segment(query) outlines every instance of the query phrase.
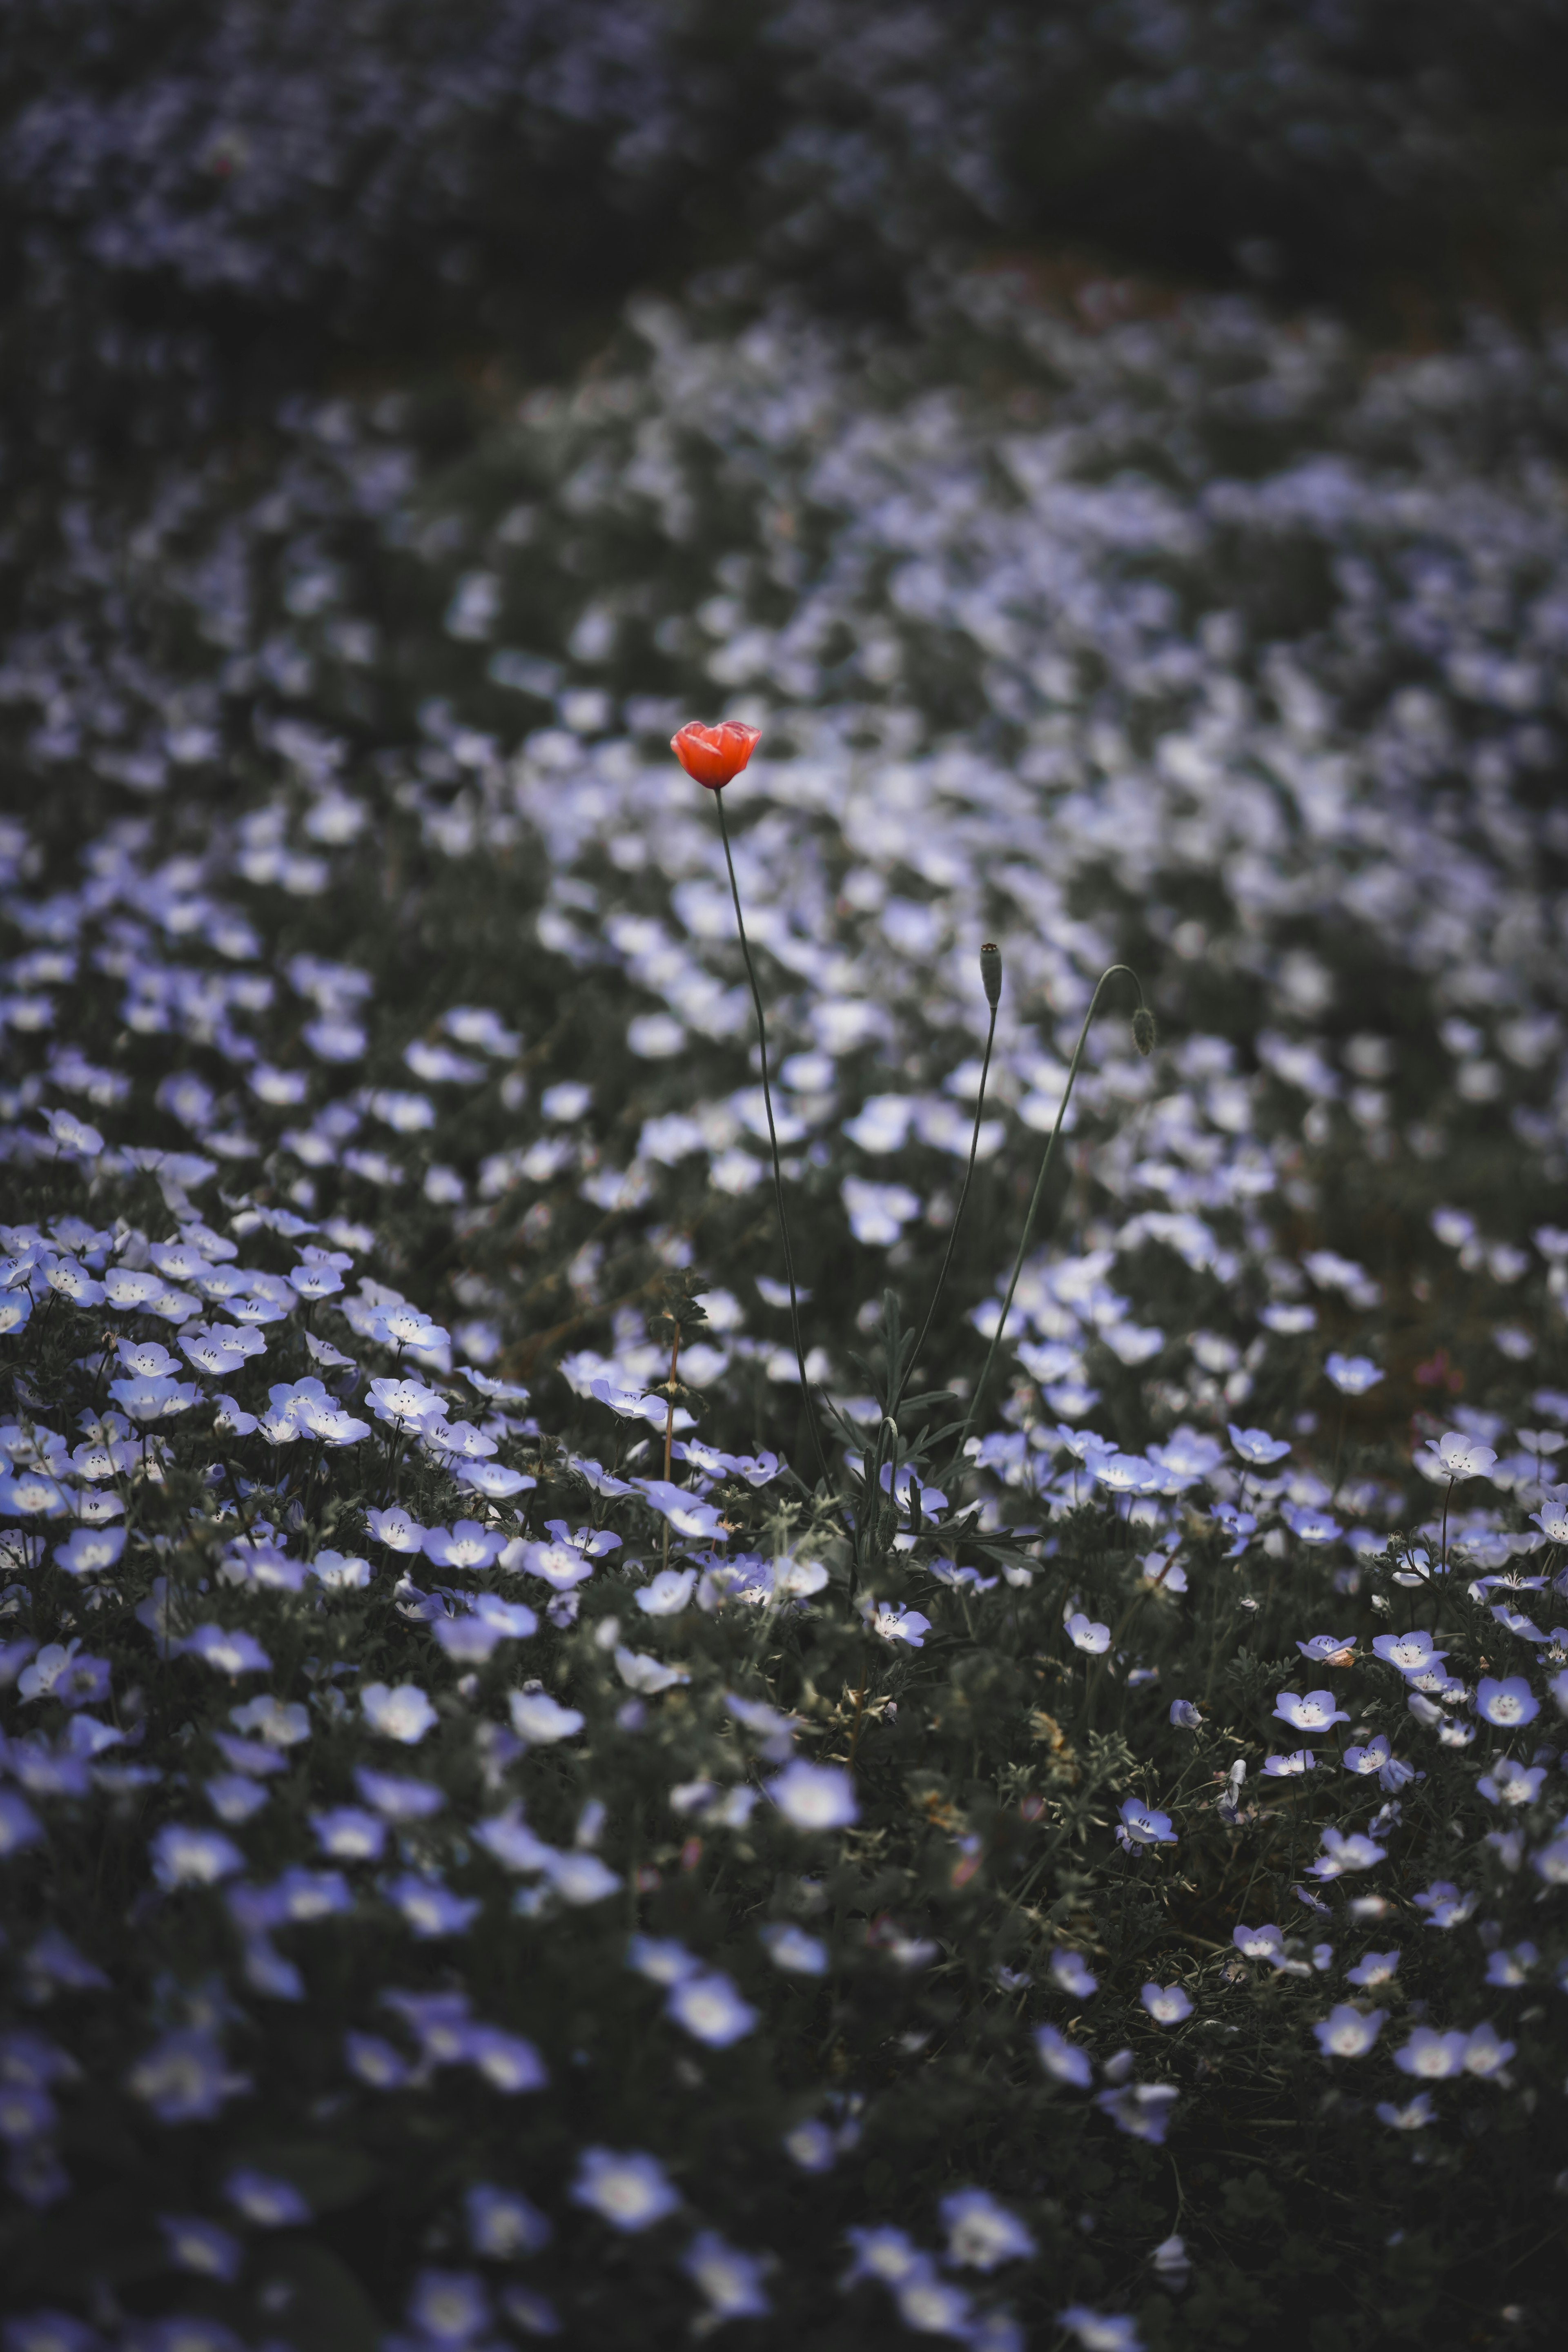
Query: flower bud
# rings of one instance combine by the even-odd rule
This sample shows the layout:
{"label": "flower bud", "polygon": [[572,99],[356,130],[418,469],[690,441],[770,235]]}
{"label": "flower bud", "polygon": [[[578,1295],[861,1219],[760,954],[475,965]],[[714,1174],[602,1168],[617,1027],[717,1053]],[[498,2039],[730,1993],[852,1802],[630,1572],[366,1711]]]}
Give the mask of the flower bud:
{"label": "flower bud", "polygon": [[986,942],[980,948],[980,963],[983,984],[988,1005],[994,1010],[999,1003],[1002,984],[1003,961],[1000,949],[995,943]]}
{"label": "flower bud", "polygon": [[1156,1041],[1156,1031],[1153,1016],[1146,1007],[1141,1004],[1132,1016],[1131,1029],[1134,1045],[1141,1055],[1146,1058],[1152,1054]]}

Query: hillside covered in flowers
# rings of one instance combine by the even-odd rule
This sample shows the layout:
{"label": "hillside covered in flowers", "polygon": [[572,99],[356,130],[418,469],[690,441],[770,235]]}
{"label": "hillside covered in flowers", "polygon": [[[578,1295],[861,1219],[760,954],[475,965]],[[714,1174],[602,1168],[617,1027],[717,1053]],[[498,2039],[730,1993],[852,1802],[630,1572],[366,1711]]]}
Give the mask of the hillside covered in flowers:
{"label": "hillside covered in flowers", "polygon": [[[96,8],[17,10],[0,169],[28,188],[8,292],[0,635],[0,2345],[16,2352],[479,2352],[548,2336],[573,2347],[965,2344],[979,2352],[1553,2343],[1568,2167],[1568,1213],[1567,341],[1475,308],[1431,348],[1390,348],[1292,258],[1295,211],[1374,121],[1417,159],[1379,182],[1390,270],[1435,143],[1506,210],[1491,136],[1420,63],[1239,10],[1250,83],[1182,11],[1046,10],[1021,82],[1022,16],[977,7],[961,75],[934,16],[881,6],[780,9],[728,47],[698,10],[673,47],[654,11],[489,5],[410,11]],[[1284,114],[1319,128],[1279,164],[1269,257],[1178,278],[1149,218],[1122,227],[1138,268],[1019,242],[1065,213],[1110,235],[1093,156],[1047,200],[1017,158],[1017,92],[1093,89],[1107,142],[1201,116],[1219,219]],[[720,800],[669,749],[693,718],[758,739]],[[352,323],[347,286],[389,289],[382,342]]]}

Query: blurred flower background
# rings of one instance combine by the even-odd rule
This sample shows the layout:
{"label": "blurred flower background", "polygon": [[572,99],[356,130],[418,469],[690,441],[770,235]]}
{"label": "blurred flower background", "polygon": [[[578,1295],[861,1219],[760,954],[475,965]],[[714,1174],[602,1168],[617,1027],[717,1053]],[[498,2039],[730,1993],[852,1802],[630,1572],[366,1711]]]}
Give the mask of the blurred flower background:
{"label": "blurred flower background", "polygon": [[[1564,2145],[1568,1455],[1568,693],[1567,21],[1553,0],[1459,6],[592,0],[15,0],[0,26],[0,1160],[1,2288],[5,2352],[676,2343],[1149,2346],[1554,2341]],[[761,734],[722,803],[767,1019],[768,1096],[714,802],[668,748],[692,719]],[[980,1387],[1042,1151],[1061,1132],[989,1387]],[[1152,1056],[1113,980],[1068,1079],[1096,982],[1131,964],[1159,1027]],[[772,1116],[799,1290],[805,1390],[773,1200]],[[967,1212],[917,1360],[905,1349],[930,1301],[973,1150]],[[1005,967],[984,1102],[986,940]]]}

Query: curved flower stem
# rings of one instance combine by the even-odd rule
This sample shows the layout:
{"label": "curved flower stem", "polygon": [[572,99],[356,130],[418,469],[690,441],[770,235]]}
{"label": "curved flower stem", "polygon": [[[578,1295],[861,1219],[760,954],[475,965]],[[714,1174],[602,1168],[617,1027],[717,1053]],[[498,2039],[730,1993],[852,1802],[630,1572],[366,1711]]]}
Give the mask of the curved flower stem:
{"label": "curved flower stem", "polygon": [[948,1472],[949,1479],[962,1465],[965,1445],[1001,1344],[1017,1284],[1030,1243],[1046,1181],[1100,997],[1109,980],[1121,973],[1131,978],[1138,992],[1138,1010],[1144,1008],[1142,984],[1131,967],[1118,963],[1107,968],[1097,983],[1071,1060],[1060,1106],[1039,1168],[1000,1318],[979,1380],[975,1386],[963,1428]]}
{"label": "curved flower stem", "polygon": [[991,1008],[970,1150],[964,1178],[933,1294],[925,1317],[888,1407],[888,1414],[895,1423],[908,1381],[921,1356],[949,1271],[975,1166],[990,1062],[993,1050],[998,1007]]}
{"label": "curved flower stem", "polygon": [[789,1292],[793,1340],[805,1404],[822,1476],[827,1478],[827,1465],[812,1404],[801,1334],[796,1286],[783,1188],[782,1171],[771,1095],[763,1008],[744,925],[724,811],[722,787],[713,793],[718,811],[721,833],[741,944],[758,1024],[762,1079],[771,1151],[780,1235]]}
{"label": "curved flower stem", "polygon": [[[669,1483],[672,1460],[673,1424],[675,1407],[675,1390],[681,1334],[678,1324],[675,1331],[668,1381],[667,1417],[664,1440],[663,1477],[666,1484]],[[668,1570],[670,1528],[666,1517],[664,1528],[662,1569]]]}

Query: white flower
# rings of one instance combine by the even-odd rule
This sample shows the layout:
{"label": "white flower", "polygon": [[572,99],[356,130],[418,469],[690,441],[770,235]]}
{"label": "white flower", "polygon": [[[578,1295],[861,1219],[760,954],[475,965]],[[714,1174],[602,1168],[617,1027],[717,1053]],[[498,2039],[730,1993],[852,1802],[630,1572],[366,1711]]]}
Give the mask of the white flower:
{"label": "white flower", "polygon": [[1491,1470],[1498,1458],[1495,1450],[1465,1433],[1450,1430],[1438,1440],[1428,1440],[1423,1453],[1415,1457],[1415,1466],[1430,1478],[1461,1480],[1484,1475]]}
{"label": "white flower", "polygon": [[364,1687],[360,1696],[363,1711],[373,1728],[384,1736],[407,1745],[417,1744],[437,1721],[436,1712],[426,1694],[417,1686],[407,1683],[392,1687],[377,1681]]}
{"label": "white flower", "polygon": [[514,1731],[530,1745],[547,1745],[574,1735],[584,1728],[584,1717],[579,1711],[563,1706],[543,1689],[512,1691],[509,1696],[509,1706]]}
{"label": "white flower", "polygon": [[687,1671],[666,1664],[647,1654],[637,1653],[618,1645],[614,1653],[616,1668],[624,1684],[640,1695],[656,1695],[689,1680]]}

